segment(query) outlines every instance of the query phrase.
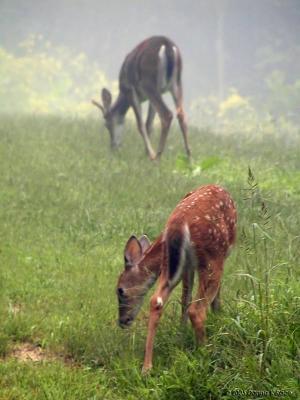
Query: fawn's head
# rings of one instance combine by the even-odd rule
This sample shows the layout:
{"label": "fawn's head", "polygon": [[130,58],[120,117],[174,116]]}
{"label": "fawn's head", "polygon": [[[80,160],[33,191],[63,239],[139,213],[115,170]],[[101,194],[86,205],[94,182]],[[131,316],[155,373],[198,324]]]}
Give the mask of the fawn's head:
{"label": "fawn's head", "polygon": [[120,274],[117,285],[116,292],[118,298],[119,308],[119,326],[123,328],[130,326],[137,314],[142,304],[144,296],[151,285],[153,278],[146,269],[142,268],[139,264],[143,257],[146,250],[150,247],[150,243],[148,237],[144,235],[138,240],[135,236],[131,236],[127,242],[124,251],[124,271]]}

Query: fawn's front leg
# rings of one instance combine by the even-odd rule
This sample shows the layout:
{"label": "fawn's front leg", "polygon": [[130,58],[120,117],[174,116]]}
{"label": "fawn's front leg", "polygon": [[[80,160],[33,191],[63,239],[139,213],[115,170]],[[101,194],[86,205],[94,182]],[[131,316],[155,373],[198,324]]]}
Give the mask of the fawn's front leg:
{"label": "fawn's front leg", "polygon": [[157,327],[163,310],[164,305],[168,298],[171,292],[167,280],[166,282],[162,276],[161,282],[157,290],[151,298],[150,303],[150,312],[148,326],[148,330],[146,342],[144,362],[143,364],[142,373],[145,374],[149,372],[152,368],[153,350],[154,343],[154,339],[156,332]]}

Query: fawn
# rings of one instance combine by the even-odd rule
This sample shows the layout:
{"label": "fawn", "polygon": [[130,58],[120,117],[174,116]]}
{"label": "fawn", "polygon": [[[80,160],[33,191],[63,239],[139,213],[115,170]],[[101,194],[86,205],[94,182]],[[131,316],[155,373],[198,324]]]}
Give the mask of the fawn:
{"label": "fawn", "polygon": [[[152,368],[153,347],[155,332],[165,304],[173,289],[182,281],[182,320],[186,321],[188,315],[195,331],[197,342],[202,343],[205,339],[205,330],[204,325],[209,304],[215,312],[220,308],[220,285],[225,259],[235,241],[236,233],[237,214],[233,200],[227,191],[216,185],[205,185],[187,194],[176,207],[169,217],[164,230],[151,245],[145,234],[138,240],[135,236],[131,236],[125,247],[124,254],[125,268],[118,279],[117,288],[117,293],[119,304],[119,324],[122,328],[127,327],[133,322],[142,304],[145,295],[155,282],[159,278],[158,286],[150,302],[150,311],[143,369],[144,374]],[[199,276],[199,287],[194,301],[192,301],[192,292],[195,269]]]}

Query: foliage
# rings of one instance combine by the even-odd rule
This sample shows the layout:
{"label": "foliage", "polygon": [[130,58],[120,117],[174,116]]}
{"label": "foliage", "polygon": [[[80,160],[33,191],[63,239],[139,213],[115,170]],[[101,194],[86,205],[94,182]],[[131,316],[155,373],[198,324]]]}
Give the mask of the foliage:
{"label": "foliage", "polygon": [[[90,99],[94,97],[99,98],[101,88],[109,87],[115,96],[117,92],[118,81],[110,82],[96,63],[92,63],[84,53],[75,54],[67,48],[62,46],[55,46],[40,35],[31,35],[19,45],[18,52],[12,53],[0,46],[0,86],[1,114],[27,113],[40,114],[53,114],[70,115],[83,117],[92,114],[96,115],[96,109],[91,106]],[[264,136],[285,135],[288,140],[293,140],[299,136],[299,120],[298,105],[300,101],[299,78],[290,83],[282,70],[273,70],[264,76],[265,96],[245,97],[235,88],[230,88],[226,97],[221,101],[214,95],[195,98],[192,102],[190,108],[191,123],[197,126],[202,126],[227,135],[235,133],[246,135]]]}
{"label": "foliage", "polygon": [[108,81],[105,75],[96,64],[91,63],[83,53],[75,55],[65,47],[59,46],[54,47],[49,41],[44,40],[41,35],[31,35],[19,45],[19,54],[15,55],[0,47],[0,85],[1,113],[7,113],[12,114],[16,112],[42,114],[57,114],[86,115],[90,113],[92,109],[90,102],[91,97],[95,95],[95,89],[98,97],[102,87],[107,86],[116,91],[116,82],[112,83]]}
{"label": "foliage", "polygon": [[300,99],[299,82],[298,80],[293,84],[286,83],[282,74],[277,71],[271,74],[266,80],[268,90],[261,104],[256,99],[243,97],[236,89],[232,88],[225,99],[221,103],[216,96],[210,96],[207,98],[198,98],[193,101],[191,105],[191,119],[194,124],[199,125],[206,126],[210,129],[227,134],[238,133],[243,135],[268,136],[272,136],[285,135],[289,141],[299,137],[299,118],[297,109]]}
{"label": "foliage", "polygon": [[286,77],[284,72],[279,70],[274,70],[270,75],[265,78],[267,89],[268,87],[269,94],[266,101],[266,108],[275,116],[280,116],[285,115],[290,117],[294,121],[299,121],[299,117],[298,113],[300,100],[300,79],[296,79],[293,83],[289,83]]}

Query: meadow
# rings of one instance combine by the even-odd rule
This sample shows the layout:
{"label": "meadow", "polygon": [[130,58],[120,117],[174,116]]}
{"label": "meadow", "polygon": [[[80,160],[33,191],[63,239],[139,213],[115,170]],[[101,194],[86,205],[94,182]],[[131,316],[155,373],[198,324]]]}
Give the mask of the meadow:
{"label": "meadow", "polygon": [[[166,150],[160,163],[148,161],[135,126],[128,125],[122,148],[115,155],[109,152],[108,135],[98,120],[34,116],[1,117],[0,136],[0,399],[54,399],[142,399],[203,400],[244,398],[249,399],[299,398],[300,362],[299,336],[300,310],[299,258],[300,250],[300,136],[288,137],[276,133],[265,135],[238,133],[219,136],[208,130],[190,129],[190,140],[194,161],[190,165],[183,155],[182,137],[174,124],[169,136]],[[147,324],[148,300],[130,330],[121,330],[117,325],[117,302],[115,287],[118,276],[123,267],[123,250],[129,235],[146,233],[152,240],[161,232],[168,216],[178,202],[188,192],[205,183],[217,183],[227,188],[235,199],[238,210],[238,238],[235,248],[226,263],[222,289],[222,310],[217,316],[210,313],[206,324],[208,339],[204,346],[196,348],[191,324],[183,329],[180,323],[180,287],[172,294],[161,321],[155,343],[154,368],[149,376],[143,378],[141,371]],[[15,350],[24,344],[38,350],[42,357],[36,361],[20,361]]]}

